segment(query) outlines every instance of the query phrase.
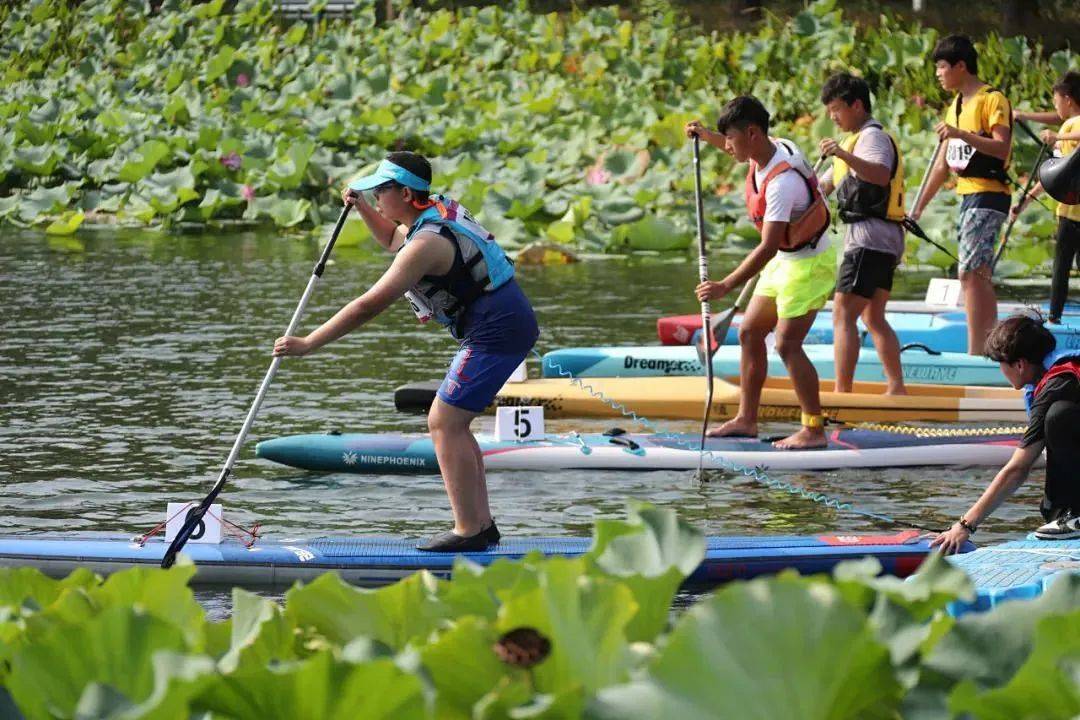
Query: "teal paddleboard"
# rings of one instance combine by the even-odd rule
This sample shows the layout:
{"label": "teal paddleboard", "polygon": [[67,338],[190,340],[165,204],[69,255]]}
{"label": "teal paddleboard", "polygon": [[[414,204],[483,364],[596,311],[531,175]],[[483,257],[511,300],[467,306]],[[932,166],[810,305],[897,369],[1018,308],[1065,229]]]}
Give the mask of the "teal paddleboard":
{"label": "teal paddleboard", "polygon": [[[639,346],[635,347],[604,347],[559,349],[543,355],[542,371],[544,377],[604,377],[694,376],[704,374],[696,349],[691,346]],[[1007,386],[998,364],[980,356],[972,356],[965,353],[941,353],[914,345],[905,347],[900,355],[905,381],[914,383]],[[854,380],[882,382],[886,379],[876,349],[861,347]],[[808,345],[804,349],[822,379],[835,379],[834,349],[832,345]],[[713,357],[713,371],[720,376],[738,376],[741,347],[728,345],[719,347]],[[787,375],[787,369],[775,351],[770,351],[768,375]]]}

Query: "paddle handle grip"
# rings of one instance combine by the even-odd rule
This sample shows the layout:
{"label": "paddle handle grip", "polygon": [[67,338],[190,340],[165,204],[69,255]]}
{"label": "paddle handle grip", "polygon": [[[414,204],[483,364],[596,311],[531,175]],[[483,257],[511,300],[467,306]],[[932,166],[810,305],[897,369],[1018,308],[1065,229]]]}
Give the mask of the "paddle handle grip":
{"label": "paddle handle grip", "polygon": [[705,232],[701,175],[700,160],[700,139],[696,134],[692,140],[695,188],[696,221],[699,251],[699,278],[700,282],[708,281],[708,261]]}

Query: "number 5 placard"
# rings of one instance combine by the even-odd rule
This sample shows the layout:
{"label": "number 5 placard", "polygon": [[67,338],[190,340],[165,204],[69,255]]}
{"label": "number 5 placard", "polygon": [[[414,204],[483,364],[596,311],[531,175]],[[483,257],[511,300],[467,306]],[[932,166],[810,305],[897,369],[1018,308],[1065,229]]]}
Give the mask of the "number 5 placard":
{"label": "number 5 placard", "polygon": [[545,435],[543,407],[537,406],[528,406],[526,407],[499,407],[496,412],[495,429],[495,440],[500,441],[523,441],[544,439]]}

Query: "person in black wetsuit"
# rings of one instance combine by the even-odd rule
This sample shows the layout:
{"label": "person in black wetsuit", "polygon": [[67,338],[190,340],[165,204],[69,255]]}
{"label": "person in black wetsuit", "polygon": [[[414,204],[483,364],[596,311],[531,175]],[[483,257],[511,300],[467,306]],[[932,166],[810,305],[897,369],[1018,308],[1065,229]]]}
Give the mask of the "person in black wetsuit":
{"label": "person in black wetsuit", "polygon": [[986,340],[986,356],[1000,363],[1003,374],[1014,388],[1024,389],[1029,419],[1029,425],[1012,457],[998,473],[975,504],[947,531],[937,536],[931,543],[947,554],[956,552],[984,520],[1027,479],[1031,468],[1045,448],[1046,452],[1046,482],[1040,510],[1047,523],[1035,530],[1036,537],[1047,540],[1080,538],[1080,349],[1056,350],[1056,338],[1040,321],[1028,316],[1013,316],[997,324]]}

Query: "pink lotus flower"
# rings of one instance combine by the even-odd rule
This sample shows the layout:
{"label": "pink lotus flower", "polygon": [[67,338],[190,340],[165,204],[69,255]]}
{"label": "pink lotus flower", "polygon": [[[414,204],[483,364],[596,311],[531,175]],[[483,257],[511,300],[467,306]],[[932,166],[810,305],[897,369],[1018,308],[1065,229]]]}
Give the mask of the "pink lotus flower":
{"label": "pink lotus flower", "polygon": [[233,151],[220,157],[218,161],[227,168],[234,171],[240,169],[242,162],[241,156],[237,152]]}
{"label": "pink lotus flower", "polygon": [[236,78],[235,83],[237,87],[246,87],[250,84],[250,80],[248,76],[243,73],[239,73]]}
{"label": "pink lotus flower", "polygon": [[246,184],[242,186],[241,191],[242,197],[248,202],[252,202],[255,198],[255,191],[253,187]]}
{"label": "pink lotus flower", "polygon": [[612,174],[604,168],[597,166],[593,166],[589,170],[586,176],[586,182],[590,185],[600,185],[608,183],[612,179]]}
{"label": "pink lotus flower", "polygon": [[912,103],[921,109],[926,107],[926,103],[925,98],[921,95],[917,94],[911,97]]}

